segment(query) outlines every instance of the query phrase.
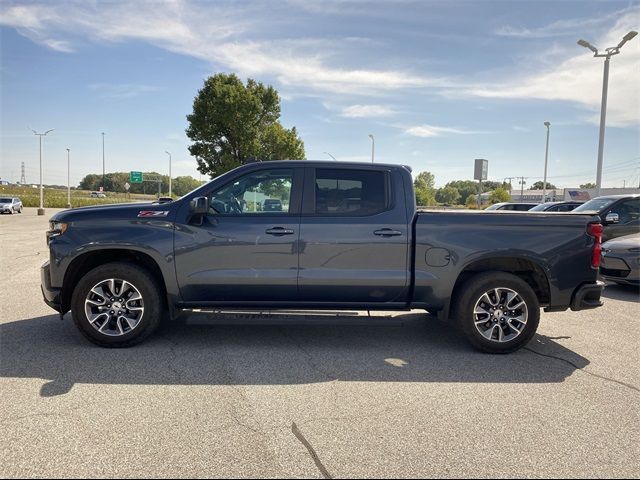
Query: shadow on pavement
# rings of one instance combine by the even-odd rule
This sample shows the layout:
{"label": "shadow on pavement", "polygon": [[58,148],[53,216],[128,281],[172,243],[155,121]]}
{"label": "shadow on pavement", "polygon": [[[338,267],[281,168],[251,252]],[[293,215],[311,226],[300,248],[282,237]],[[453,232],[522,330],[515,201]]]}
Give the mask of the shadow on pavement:
{"label": "shadow on pavement", "polygon": [[425,314],[407,313],[389,317],[362,317],[301,315],[290,318],[264,316],[257,325],[256,317],[191,315],[185,322],[166,322],[155,335],[139,346],[128,349],[105,349],[94,346],[82,337],[69,317],[62,321],[55,315],[23,320],[0,325],[0,377],[49,379],[39,392],[43,396],[65,395],[76,383],[97,384],[209,385],[283,385],[333,381],[511,383],[561,383],[577,369],[588,365],[589,361],[546,337],[537,335],[528,347],[540,353],[566,359],[559,361],[523,350],[510,355],[489,355],[478,352],[468,345],[459,332]]}
{"label": "shadow on pavement", "polygon": [[613,283],[608,283],[603,293],[603,297],[606,298],[637,303],[640,303],[640,290],[638,287],[627,285],[620,285]]}

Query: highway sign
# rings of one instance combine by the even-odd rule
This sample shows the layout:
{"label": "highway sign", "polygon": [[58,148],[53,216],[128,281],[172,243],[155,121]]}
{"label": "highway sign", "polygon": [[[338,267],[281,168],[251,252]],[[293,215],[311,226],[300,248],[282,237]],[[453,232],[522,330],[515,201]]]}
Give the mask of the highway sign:
{"label": "highway sign", "polygon": [[133,183],[142,183],[143,181],[143,176],[142,172],[136,171],[131,171],[130,174],[130,182]]}

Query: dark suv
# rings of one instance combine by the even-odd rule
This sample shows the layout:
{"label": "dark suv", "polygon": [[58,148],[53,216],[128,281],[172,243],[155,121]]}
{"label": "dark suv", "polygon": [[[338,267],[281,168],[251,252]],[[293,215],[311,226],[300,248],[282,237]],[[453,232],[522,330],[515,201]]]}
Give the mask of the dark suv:
{"label": "dark suv", "polygon": [[615,238],[640,232],[640,194],[633,194],[631,195],[620,195],[602,196],[590,200],[573,210],[575,213],[595,212],[600,216],[603,227],[604,225],[603,241],[609,240]]}
{"label": "dark suv", "polygon": [[281,212],[283,209],[281,200],[277,199],[265,199],[263,205],[263,211],[277,211]]}

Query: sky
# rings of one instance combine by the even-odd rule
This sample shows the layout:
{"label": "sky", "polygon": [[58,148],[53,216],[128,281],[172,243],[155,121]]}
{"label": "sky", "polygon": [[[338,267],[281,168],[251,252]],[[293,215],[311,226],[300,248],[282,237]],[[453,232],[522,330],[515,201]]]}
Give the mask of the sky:
{"label": "sky", "polygon": [[[198,1],[1,1],[0,6],[0,178],[19,181],[21,161],[25,163],[26,182],[38,183],[39,161],[38,139],[31,130],[56,129],[44,138],[44,183],[67,184],[67,147],[71,158],[71,182],[76,185],[85,174],[102,172],[102,135],[104,131],[106,171],[154,170],[168,175],[170,151],[173,176],[188,175],[203,179],[188,151],[187,120],[194,98],[208,76],[224,71],[275,86],[282,99],[282,124],[288,128],[295,126],[305,144],[307,158],[346,161],[371,161],[372,134],[375,140],[375,161],[410,165],[415,174],[426,170],[434,173],[437,187],[455,179],[472,179],[474,158],[489,160],[489,180],[525,176],[528,186],[543,177],[547,120],[551,122],[548,181],[562,188],[595,181],[602,83],[603,61],[575,43],[582,37],[601,49],[617,45],[629,30],[640,30],[639,1],[362,1],[358,0]],[[619,187],[640,184],[640,36],[627,43],[611,61],[604,161],[603,187]]]}

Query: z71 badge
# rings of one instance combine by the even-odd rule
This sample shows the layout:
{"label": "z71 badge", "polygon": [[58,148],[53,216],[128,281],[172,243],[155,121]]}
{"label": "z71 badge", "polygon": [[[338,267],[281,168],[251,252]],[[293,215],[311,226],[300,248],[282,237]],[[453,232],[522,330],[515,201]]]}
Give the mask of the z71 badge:
{"label": "z71 badge", "polygon": [[140,211],[138,215],[136,216],[141,217],[166,217],[169,213],[169,211]]}

